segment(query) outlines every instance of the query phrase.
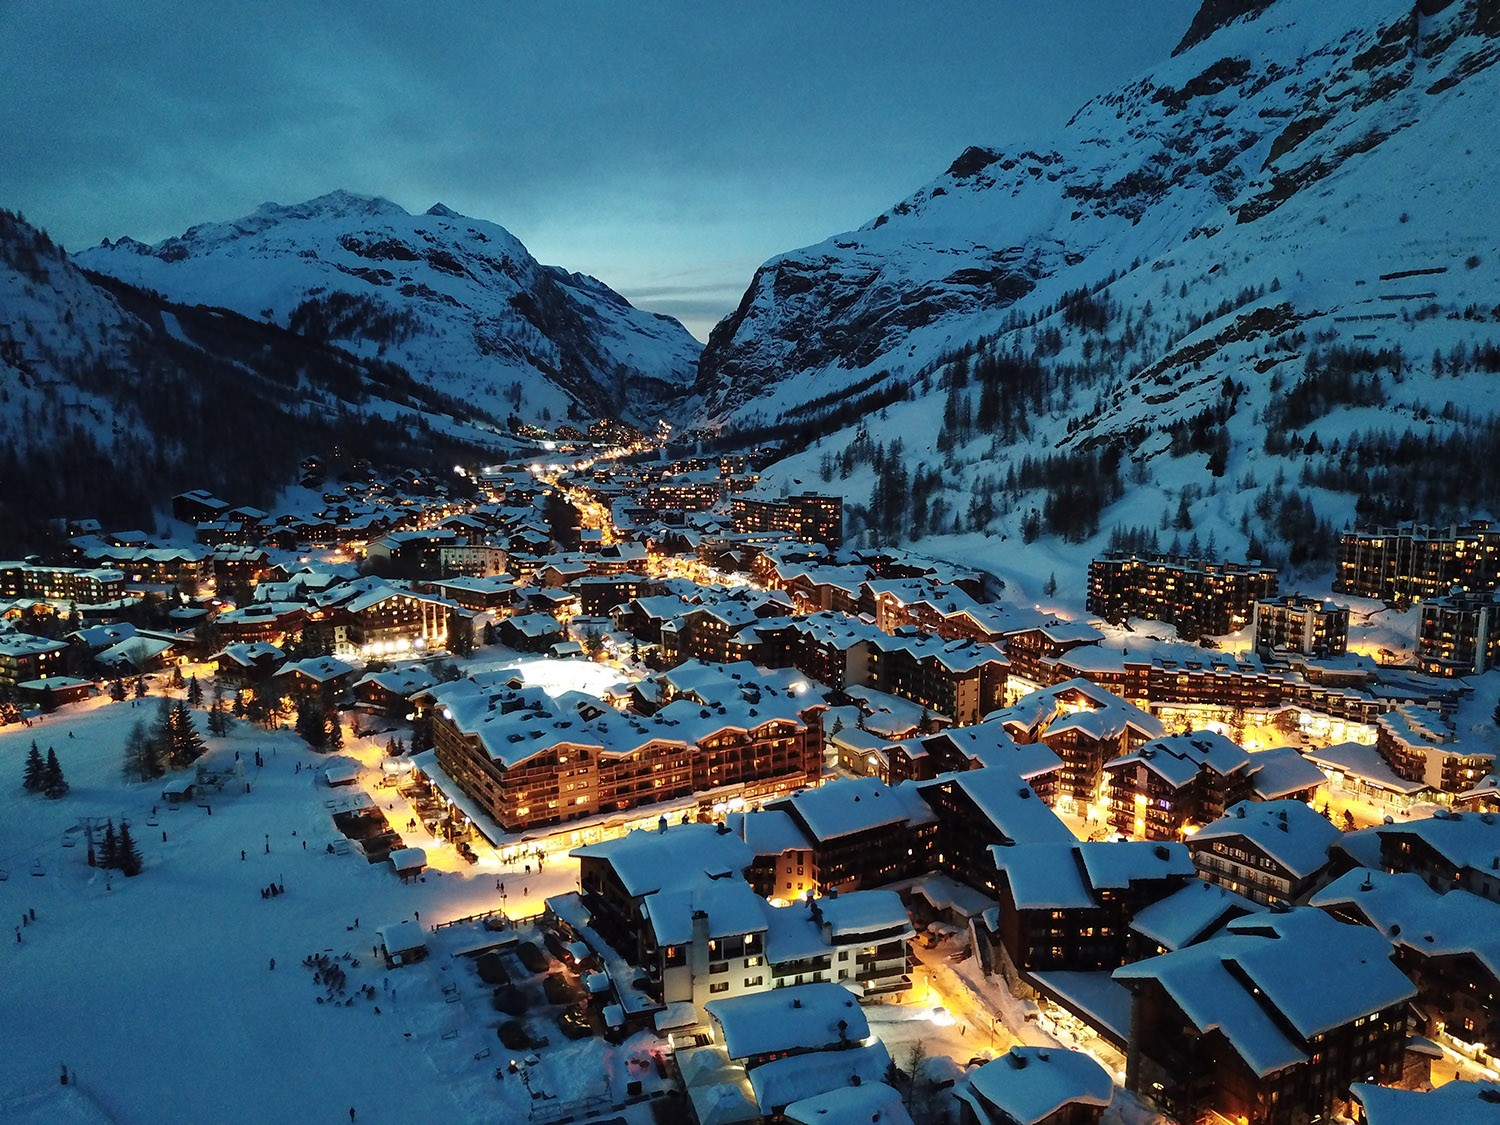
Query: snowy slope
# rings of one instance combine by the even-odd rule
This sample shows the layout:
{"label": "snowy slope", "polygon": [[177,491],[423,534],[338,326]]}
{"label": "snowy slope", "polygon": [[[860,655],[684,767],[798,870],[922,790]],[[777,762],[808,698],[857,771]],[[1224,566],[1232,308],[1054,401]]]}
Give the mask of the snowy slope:
{"label": "snowy slope", "polygon": [[[842,430],[768,473],[769,485],[842,480],[855,506],[874,500],[875,468],[898,437],[907,474],[931,473],[943,520],[903,520],[905,537],[948,531],[1020,534],[1024,517],[1058,489],[1009,480],[1024,458],[1090,453],[1118,460],[1119,499],[1106,502],[1097,533],[1069,531],[1096,549],[1112,524],[1160,529],[1186,497],[1189,524],[1229,553],[1287,538],[1286,493],[1297,491],[1334,528],[1358,515],[1445,517],[1493,510],[1494,480],[1425,481],[1422,496],[1446,493],[1444,510],[1397,512],[1359,501],[1360,460],[1327,463],[1327,448],[1373,432],[1491,440],[1500,402],[1494,359],[1500,213],[1489,198],[1500,160],[1480,125],[1500,111],[1500,15],[1493,4],[1464,0],[1280,0],[1270,5],[1209,3],[1180,52],[1128,86],[1084,105],[1047,150],[968,149],[942,176],[864,227],[763,265],[735,313],[715,329],[699,368],[710,424],[772,437],[778,425]],[[992,389],[1019,400],[1006,425],[984,418],[982,381],[966,380],[986,355],[1007,360]],[[1340,364],[1352,368],[1361,393],[1298,381]],[[1215,476],[1204,454],[1225,445]],[[1023,387],[1015,369],[1030,363],[1035,376]],[[1418,458],[1412,473],[1442,472]],[[966,351],[958,379],[948,361]]]}
{"label": "snowy slope", "polygon": [[675,319],[637,310],[597,279],[538,264],[513,235],[495,224],[465,217],[440,204],[417,216],[386,200],[339,191],[296,205],[266,204],[238,221],[204,224],[150,247],[125,237],[78,254],[80,264],[183,301],[220,306],[335,342],[357,353],[396,361],[442,392],[462,399],[503,420],[514,411],[527,421],[617,415],[623,411],[648,422],[690,384],[699,346]]}
{"label": "snowy slope", "polygon": [[83,271],[44,234],[9,212],[0,212],[0,482],[0,539],[14,553],[41,521],[68,515],[151,525],[153,508],[185,488],[206,487],[265,505],[310,453],[327,458],[342,444],[350,454],[382,462],[450,466],[458,459],[516,447],[466,402],[445,399],[395,365],[348,354],[337,347],[220,310],[172,304],[157,296]]}

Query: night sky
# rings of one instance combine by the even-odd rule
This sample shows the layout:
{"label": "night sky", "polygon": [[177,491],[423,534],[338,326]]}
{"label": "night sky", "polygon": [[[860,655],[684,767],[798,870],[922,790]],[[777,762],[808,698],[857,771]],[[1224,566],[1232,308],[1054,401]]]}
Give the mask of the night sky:
{"label": "night sky", "polygon": [[756,266],[772,255],[859,225],[936,176],[969,144],[1004,146],[1045,141],[1081,104],[1165,57],[1186,29],[1198,0],[793,4],[694,3],[358,4],[9,0],[0,4],[0,138],[0,206],[20,211],[72,249],[126,234],[153,242],[200,222],[238,217],[266,201],[295,202],[338,188],[384,196],[416,212],[437,202],[508,227],[540,260],[596,275],[644,307],[679,316],[699,338],[736,303]]}

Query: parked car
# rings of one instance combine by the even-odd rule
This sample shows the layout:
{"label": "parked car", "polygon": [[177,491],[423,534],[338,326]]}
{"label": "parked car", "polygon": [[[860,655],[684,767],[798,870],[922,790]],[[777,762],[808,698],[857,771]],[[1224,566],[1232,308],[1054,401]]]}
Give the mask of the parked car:
{"label": "parked car", "polygon": [[516,955],[524,967],[531,973],[539,973],[547,971],[549,960],[547,956],[534,942],[521,942],[515,949]]}
{"label": "parked car", "polygon": [[564,1035],[571,1039],[580,1039],[592,1037],[593,1031],[585,1014],[577,1008],[571,1008],[558,1016],[557,1022],[560,1029]]}
{"label": "parked car", "polygon": [[510,983],[510,976],[497,952],[492,951],[482,954],[476,961],[476,969],[481,980],[487,984],[494,985],[505,985]]}
{"label": "parked car", "polygon": [[504,984],[495,988],[492,995],[492,1006],[498,1011],[511,1016],[519,1016],[525,1013],[528,1007],[527,1001],[519,988],[512,984]]}

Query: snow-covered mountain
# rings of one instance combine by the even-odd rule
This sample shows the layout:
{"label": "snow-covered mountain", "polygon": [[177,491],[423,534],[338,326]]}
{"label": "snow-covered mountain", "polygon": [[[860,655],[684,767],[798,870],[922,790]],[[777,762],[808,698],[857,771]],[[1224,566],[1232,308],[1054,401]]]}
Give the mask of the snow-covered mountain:
{"label": "snow-covered mountain", "polygon": [[269,504],[309,454],[448,469],[457,461],[491,456],[513,444],[466,402],[442,395],[394,364],[350,354],[331,344],[219,309],[181,304],[78,267],[61,248],[14,213],[0,211],[0,557],[32,542],[41,522],[59,517],[93,517],[151,527],[153,512],[178,490],[205,486],[243,503]]}
{"label": "snow-covered mountain", "polygon": [[887,533],[1055,534],[1097,549],[1112,524],[1173,534],[1211,528],[1228,554],[1262,546],[1290,561],[1316,563],[1332,527],[1354,518],[1493,513],[1500,505],[1500,479],[1477,453],[1500,436],[1500,210],[1492,201],[1500,157],[1487,132],[1500,111],[1500,3],[1485,0],[1207,0],[1172,59],[1080,110],[1047,148],[969,148],[937,179],[859,229],[768,261],[704,350],[696,383],[713,426],[811,447],[770,471],[770,485],[837,480]]}
{"label": "snow-covered mountain", "polygon": [[624,415],[648,423],[690,389],[700,345],[674,319],[638,310],[595,278],[539,264],[519,241],[498,225],[459,214],[440,204],[416,216],[390,201],[339,191],[290,207],[269,203],[236,221],[200,225],[151,247],[126,237],[77,254],[79,264],[185,303],[221,306],[317,339],[330,340],[354,354],[396,362],[440,392],[462,399],[503,421],[513,412],[528,422]]}

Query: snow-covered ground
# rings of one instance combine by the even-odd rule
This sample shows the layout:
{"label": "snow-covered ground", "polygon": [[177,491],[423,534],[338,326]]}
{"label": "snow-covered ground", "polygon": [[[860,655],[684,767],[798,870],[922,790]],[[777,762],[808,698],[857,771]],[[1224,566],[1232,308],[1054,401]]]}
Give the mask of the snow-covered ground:
{"label": "snow-covered ground", "polygon": [[[523,1120],[532,1101],[516,1076],[497,1081],[494,1068],[509,1057],[494,1035],[498,1019],[470,964],[449,954],[478,929],[452,928],[433,935],[434,956],[418,966],[387,972],[370,958],[375,926],[420,915],[423,926],[497,908],[496,879],[505,878],[511,907],[575,886],[576,866],[559,862],[528,878],[489,855],[468,871],[421,832],[408,842],[434,848],[434,867],[423,881],[402,885],[387,864],[368,865],[358,853],[328,855],[326,846],[341,839],[323,802],[341,794],[316,782],[318,759],[293,735],[236,724],[228,738],[211,740],[210,762],[231,763],[239,750],[251,792],[222,791],[172,811],[160,800],[161,783],[126,782],[121,773],[122,746],[132,722],[155,716],[155,701],[114,703],[105,700],[70,706],[32,727],[12,727],[0,733],[0,914],[6,924],[0,993],[9,1049],[0,1053],[0,1121],[240,1122],[345,1120],[352,1106],[361,1122],[406,1122],[416,1119]],[[644,1071],[626,1063],[646,1050],[646,1043],[569,1042],[553,1029],[530,1072],[531,1085],[564,1101],[605,1093],[606,1074],[617,1096]],[[64,834],[83,815],[128,820],[145,856],[145,873],[129,880],[87,866],[85,846],[63,847]],[[23,793],[19,781],[31,739],[56,750],[72,791],[57,802]],[[316,1003],[324,993],[302,962],[310,953],[347,954],[349,1006]],[[284,883],[286,894],[264,900],[259,892],[271,882]],[[37,916],[15,941],[11,931],[32,908]],[[58,1087],[63,1065],[76,1076],[76,1090]],[[548,1015],[530,1015],[534,1033],[547,1034]],[[362,743],[349,749],[360,758],[372,748]],[[266,765],[249,767],[258,749]],[[456,983],[452,1004],[442,989]]]}

